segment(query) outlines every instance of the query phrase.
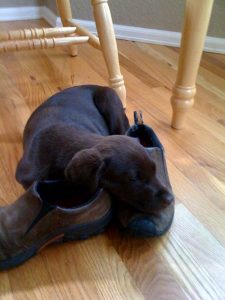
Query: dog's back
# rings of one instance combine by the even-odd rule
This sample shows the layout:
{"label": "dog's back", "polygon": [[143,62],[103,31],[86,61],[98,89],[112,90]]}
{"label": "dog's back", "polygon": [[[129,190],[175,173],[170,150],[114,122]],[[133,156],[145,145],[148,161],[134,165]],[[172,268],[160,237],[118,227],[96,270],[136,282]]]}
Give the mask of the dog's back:
{"label": "dog's back", "polygon": [[24,141],[27,142],[34,138],[37,133],[51,126],[58,126],[60,123],[69,125],[79,130],[102,135],[106,135],[110,134],[106,123],[103,117],[100,113],[94,102],[95,94],[101,89],[106,89],[103,87],[88,85],[70,88],[56,94],[51,97],[36,109],[27,122],[24,132]]}

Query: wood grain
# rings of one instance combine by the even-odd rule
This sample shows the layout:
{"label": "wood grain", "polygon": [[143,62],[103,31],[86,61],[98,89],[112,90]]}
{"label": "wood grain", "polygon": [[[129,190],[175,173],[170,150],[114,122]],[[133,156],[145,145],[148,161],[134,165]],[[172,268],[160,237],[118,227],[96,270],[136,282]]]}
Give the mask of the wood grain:
{"label": "wood grain", "polygon": [[225,268],[224,264],[225,254],[224,248],[218,242],[204,227],[198,220],[196,220],[184,206],[181,204],[177,206],[173,229],[168,235],[161,239],[159,250],[160,254],[166,259],[173,270],[178,275],[179,279],[186,288],[192,300],[193,299],[223,299],[225,294],[224,279],[225,281]]}
{"label": "wood grain", "polygon": [[[127,107],[126,114],[133,124],[133,111],[139,109],[143,111],[144,121],[153,127],[165,147],[168,167],[171,180],[177,200],[175,219],[171,229],[164,237],[152,239],[137,239],[125,236],[118,226],[115,220],[106,233],[88,240],[50,246],[22,266],[7,272],[0,272],[0,299],[119,299],[188,300],[225,299],[225,168],[225,75],[224,70],[225,56],[217,54],[204,54],[202,60],[197,81],[197,96],[194,108],[190,111],[186,128],[181,131],[177,131],[170,128],[171,109],[169,100],[176,74],[179,51],[170,47],[129,42],[119,41],[121,71],[125,79],[127,91]],[[0,94],[1,98],[0,115],[0,206],[12,203],[23,191],[22,187],[17,183],[14,176],[16,167],[22,153],[22,134],[24,126],[32,111],[52,94],[70,86],[90,83],[103,85],[107,85],[107,70],[101,52],[87,45],[80,45],[78,57],[72,58],[66,49],[52,49],[13,53],[0,54]],[[0,30],[5,31],[21,28],[48,27],[44,20],[32,21],[4,22],[0,24]]]}

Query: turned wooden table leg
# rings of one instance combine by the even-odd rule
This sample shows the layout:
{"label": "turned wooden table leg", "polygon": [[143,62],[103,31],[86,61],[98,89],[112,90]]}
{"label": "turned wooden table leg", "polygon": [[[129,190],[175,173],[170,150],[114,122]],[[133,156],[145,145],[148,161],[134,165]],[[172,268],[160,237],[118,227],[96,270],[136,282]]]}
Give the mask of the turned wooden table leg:
{"label": "turned wooden table leg", "polygon": [[[57,2],[58,11],[63,25],[64,26],[66,27],[71,26],[69,22],[66,20],[72,19],[72,12],[70,4],[70,0],[56,0]],[[73,46],[70,46],[71,55],[74,56],[78,55],[78,47],[75,45],[71,45]]]}
{"label": "turned wooden table leg", "polygon": [[118,56],[118,52],[112,20],[110,11],[108,5],[107,0],[92,0],[93,10],[97,29],[102,50],[109,74],[109,83],[112,88],[117,92],[123,104],[124,108],[126,107],[126,91],[124,83],[123,76],[121,75]]}
{"label": "turned wooden table leg", "polygon": [[194,98],[196,91],[195,84],[198,70],[206,36],[212,8],[213,0],[186,0],[185,18],[183,28],[180,54],[179,58],[177,78],[172,93],[171,102],[173,110],[172,127],[180,130],[184,124],[185,115],[192,106],[194,102]]}

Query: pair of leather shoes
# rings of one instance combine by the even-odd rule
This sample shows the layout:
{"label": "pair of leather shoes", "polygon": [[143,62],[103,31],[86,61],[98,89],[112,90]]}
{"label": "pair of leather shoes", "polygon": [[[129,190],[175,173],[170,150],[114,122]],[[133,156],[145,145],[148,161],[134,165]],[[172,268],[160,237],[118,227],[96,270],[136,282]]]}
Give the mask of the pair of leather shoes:
{"label": "pair of leather shoes", "polygon": [[[85,239],[103,231],[110,221],[112,214],[110,196],[106,191],[99,189],[90,197],[74,189],[73,185],[67,181],[40,181],[33,184],[16,202],[9,206],[0,208],[0,270],[5,270],[21,264],[33,256],[42,249],[49,244],[56,241],[65,241],[79,239]],[[174,199],[170,205],[166,207],[154,214],[144,214],[127,205],[119,203],[118,213],[120,222],[125,231],[135,236],[148,237],[158,236],[164,234],[169,228],[172,222],[174,213]],[[135,125],[131,126],[127,133],[128,136],[138,138],[141,144],[145,147],[148,154],[155,163],[157,177],[173,197],[166,166],[163,147],[152,129],[142,123],[142,115],[135,112]]]}

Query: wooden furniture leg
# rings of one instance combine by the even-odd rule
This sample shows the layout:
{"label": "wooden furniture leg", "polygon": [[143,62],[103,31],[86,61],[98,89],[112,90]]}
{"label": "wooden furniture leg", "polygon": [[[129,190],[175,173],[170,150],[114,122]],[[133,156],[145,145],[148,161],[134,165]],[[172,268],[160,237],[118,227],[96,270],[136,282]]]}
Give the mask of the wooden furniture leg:
{"label": "wooden furniture leg", "polygon": [[121,75],[118,56],[118,52],[112,20],[110,11],[108,5],[107,0],[92,0],[93,10],[95,20],[99,38],[101,47],[107,67],[109,74],[109,84],[118,94],[123,104],[124,109],[126,106],[126,91],[124,83],[123,76]]}
{"label": "wooden furniture leg", "polygon": [[[70,19],[72,19],[72,12],[70,4],[70,0],[57,0],[57,4],[58,10],[63,26],[68,27],[66,26],[71,26],[69,22],[67,21]],[[70,46],[71,55],[74,56],[78,55],[78,49],[76,45],[71,45],[73,46]]]}
{"label": "wooden furniture leg", "polygon": [[181,48],[179,59],[177,77],[175,85],[172,92],[171,102],[173,110],[172,127],[180,130],[184,124],[185,115],[194,102],[194,96],[196,92],[195,84],[198,70],[203,49],[204,43],[211,14],[213,0],[186,0],[185,16],[182,35]]}

